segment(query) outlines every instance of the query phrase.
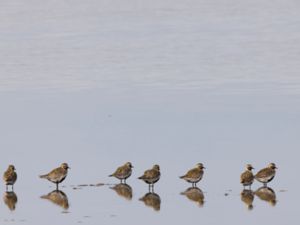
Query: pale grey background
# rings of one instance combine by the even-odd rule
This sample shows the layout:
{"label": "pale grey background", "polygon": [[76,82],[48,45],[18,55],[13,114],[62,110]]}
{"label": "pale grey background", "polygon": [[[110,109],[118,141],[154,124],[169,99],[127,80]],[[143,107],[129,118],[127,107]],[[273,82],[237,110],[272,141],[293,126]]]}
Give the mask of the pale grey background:
{"label": "pale grey background", "polygon": [[[0,167],[3,172],[9,163],[15,163],[19,177],[15,188],[18,199],[17,209],[11,213],[2,201],[0,205],[0,222],[6,224],[75,224],[80,221],[85,224],[178,224],[187,223],[224,224],[252,224],[256,223],[289,224],[298,224],[298,169],[299,149],[300,73],[300,2],[291,0],[282,1],[254,0],[239,1],[231,0],[128,0],[88,0],[84,1],[74,0],[13,0],[0,2]],[[279,170],[271,186],[276,191],[278,203],[273,207],[255,198],[253,211],[249,212],[240,200],[239,175],[248,161],[258,169],[272,161],[278,164]],[[70,205],[69,214],[61,213],[62,209],[38,197],[53,190],[54,185],[38,179],[38,175],[58,166],[63,161],[68,162],[72,168],[63,190],[69,196]],[[118,165],[130,160],[135,167],[133,175],[128,181],[135,193],[131,202],[121,199],[106,186],[73,190],[70,185],[118,182],[107,177]],[[200,187],[205,193],[205,203],[202,209],[178,194],[189,186],[177,177],[198,162],[202,162],[208,167]],[[161,210],[158,214],[137,200],[147,192],[147,186],[135,178],[155,163],[160,163],[163,176],[155,189],[162,199]],[[230,196],[223,196],[230,189]],[[253,188],[259,188],[257,182]]]}

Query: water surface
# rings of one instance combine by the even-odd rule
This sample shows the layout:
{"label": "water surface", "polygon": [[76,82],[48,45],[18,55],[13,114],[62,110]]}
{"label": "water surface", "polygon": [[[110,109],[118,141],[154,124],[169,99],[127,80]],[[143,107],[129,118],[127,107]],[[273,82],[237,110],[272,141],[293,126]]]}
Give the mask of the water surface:
{"label": "water surface", "polygon": [[[94,224],[98,223],[115,224],[125,223],[162,224],[202,223],[211,224],[252,224],[256,223],[297,224],[298,190],[299,182],[294,175],[298,165],[300,96],[299,59],[299,3],[291,0],[285,1],[194,1],[116,1],[93,0],[83,1],[16,1],[0,2],[0,136],[0,167],[3,172],[10,162],[17,167],[18,178],[14,193],[7,193],[2,185],[3,199],[0,205],[0,221],[5,224]],[[239,183],[239,176],[246,163],[252,163],[256,170],[266,166],[270,162],[275,162],[279,168],[276,176],[269,189],[258,189],[262,186],[256,182],[251,189],[257,193],[244,192]],[[58,165],[62,162],[68,162],[72,168],[59,193],[54,191],[55,186],[37,177]],[[202,162],[207,168],[203,179],[196,189],[189,189],[190,185],[177,178],[198,162]],[[136,178],[156,162],[161,166],[162,178],[155,186],[155,194],[148,194],[148,186]],[[131,161],[134,166],[133,176],[128,180],[128,186],[116,190],[117,180],[108,177],[117,167],[127,161]]]}

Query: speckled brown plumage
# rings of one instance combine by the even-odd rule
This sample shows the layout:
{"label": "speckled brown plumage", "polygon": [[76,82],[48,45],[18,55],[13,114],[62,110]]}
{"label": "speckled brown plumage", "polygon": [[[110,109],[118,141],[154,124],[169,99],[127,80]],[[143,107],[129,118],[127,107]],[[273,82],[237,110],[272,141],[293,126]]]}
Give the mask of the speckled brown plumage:
{"label": "speckled brown plumage", "polygon": [[254,169],[251,164],[247,164],[246,166],[246,170],[241,174],[240,179],[241,185],[242,183],[244,187],[246,186],[250,186],[250,188],[254,180],[254,176],[252,172],[252,169]]}
{"label": "speckled brown plumage", "polygon": [[260,182],[264,184],[265,186],[268,182],[272,181],[275,176],[277,167],[276,166],[274,163],[270,163],[267,167],[261,170],[255,175],[255,179]]}
{"label": "speckled brown plumage", "polygon": [[155,165],[151,168],[153,169],[146,170],[143,175],[138,178],[142,180],[148,184],[149,184],[149,190],[152,186],[152,189],[155,182],[156,183],[160,178],[160,169],[159,165]]}
{"label": "speckled brown plumage", "polygon": [[198,163],[195,168],[192,169],[188,171],[185,175],[181,176],[180,177],[180,178],[185,180],[190,183],[192,183],[193,186],[196,186],[196,182],[197,183],[202,179],[204,172],[205,167],[204,167],[202,163]]}
{"label": "speckled brown plumage", "polygon": [[9,165],[7,170],[4,172],[3,177],[4,182],[6,186],[6,190],[8,189],[8,185],[11,185],[12,187],[12,191],[13,189],[13,187],[17,179],[17,172],[16,174],[14,165]]}
{"label": "speckled brown plumage", "polygon": [[112,174],[108,176],[113,177],[114,177],[118,178],[121,182],[122,183],[123,179],[126,184],[126,179],[130,177],[132,173],[132,169],[133,167],[131,163],[129,162],[128,162],[123,165],[117,168],[115,172]]}
{"label": "speckled brown plumage", "polygon": [[64,181],[68,173],[68,169],[70,169],[70,168],[67,163],[62,163],[60,167],[54,169],[50,172],[48,174],[42,175],[40,177],[48,180],[56,184],[56,188],[58,191],[58,184]]}

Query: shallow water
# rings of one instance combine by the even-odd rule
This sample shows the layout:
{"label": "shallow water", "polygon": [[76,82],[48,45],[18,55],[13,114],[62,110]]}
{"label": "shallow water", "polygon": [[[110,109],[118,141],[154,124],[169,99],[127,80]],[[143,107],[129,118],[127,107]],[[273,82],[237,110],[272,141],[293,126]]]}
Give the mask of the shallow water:
{"label": "shallow water", "polygon": [[[14,193],[7,193],[2,185],[3,199],[0,205],[0,221],[4,224],[63,224],[80,223],[85,224],[108,223],[179,224],[196,222],[208,224],[251,224],[255,223],[298,224],[298,191],[299,181],[294,178],[297,171],[300,127],[299,116],[300,109],[299,46],[300,33],[298,28],[300,3],[293,1],[224,1],[220,0],[204,1],[121,1],[51,1],[43,2],[35,0],[23,1],[0,2],[0,137],[0,171],[4,171],[10,162],[16,166],[18,177]],[[239,183],[239,176],[246,163],[252,163],[256,171],[270,163],[275,162],[279,168],[276,177],[269,185],[270,189],[258,189],[262,186],[256,182],[251,189],[256,193],[243,191]],[[58,165],[62,162],[68,162],[72,168],[59,193],[54,191],[55,186],[37,177]],[[189,189],[190,185],[177,178],[198,162],[203,162],[207,169],[197,189]],[[149,195],[147,185],[136,178],[156,162],[161,166],[162,178],[155,186],[155,194]],[[131,161],[134,166],[133,175],[128,180],[128,186],[116,186],[118,181],[108,177],[117,167],[127,161]]]}

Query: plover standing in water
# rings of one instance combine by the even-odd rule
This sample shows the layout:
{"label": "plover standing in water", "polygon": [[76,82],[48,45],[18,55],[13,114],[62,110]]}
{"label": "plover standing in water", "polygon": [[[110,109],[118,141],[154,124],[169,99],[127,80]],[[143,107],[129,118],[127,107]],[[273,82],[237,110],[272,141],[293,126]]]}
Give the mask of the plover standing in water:
{"label": "plover standing in water", "polygon": [[17,179],[17,173],[14,171],[16,170],[14,166],[15,165],[9,165],[7,170],[5,171],[3,175],[3,179],[5,183],[6,187],[6,192],[8,189],[8,185],[11,185],[12,186],[12,190],[13,190],[13,186],[15,183]]}
{"label": "plover standing in water", "polygon": [[202,163],[198,163],[195,168],[192,169],[188,171],[185,175],[181,176],[180,177],[180,178],[185,180],[190,183],[192,183],[193,188],[202,178],[204,173],[204,170],[205,168]]}
{"label": "plover standing in water", "polygon": [[138,177],[138,179],[140,179],[147,183],[148,185],[149,183],[149,191],[153,190],[154,186],[154,182],[155,184],[160,178],[160,169],[159,165],[155,165],[151,168],[153,169],[146,170],[142,176]]}
{"label": "plover standing in water", "polygon": [[276,167],[275,163],[270,163],[267,167],[261,170],[255,175],[255,179],[260,182],[264,184],[265,187],[270,181],[272,181],[275,176],[277,167]]}
{"label": "plover standing in water", "polygon": [[114,177],[120,180],[121,184],[124,179],[124,183],[126,183],[126,179],[130,177],[132,173],[132,169],[133,167],[131,163],[129,162],[128,162],[126,163],[122,166],[118,167],[114,173],[108,176],[110,177]]}
{"label": "plover standing in water", "polygon": [[254,180],[254,176],[252,172],[252,169],[254,169],[251,164],[247,164],[246,167],[246,171],[245,171],[241,174],[240,179],[241,184],[243,184],[244,188],[247,186],[249,186],[251,190],[251,186]]}
{"label": "plover standing in water", "polygon": [[70,169],[70,168],[67,163],[62,163],[60,167],[54,169],[50,172],[48,174],[42,175],[41,174],[40,178],[48,179],[47,180],[56,184],[56,190],[58,190],[58,184],[64,181],[68,173],[68,169]]}

